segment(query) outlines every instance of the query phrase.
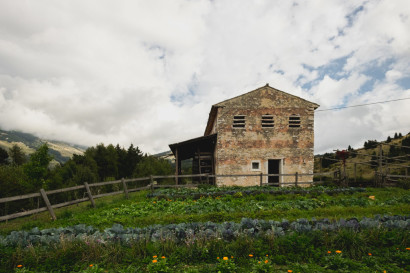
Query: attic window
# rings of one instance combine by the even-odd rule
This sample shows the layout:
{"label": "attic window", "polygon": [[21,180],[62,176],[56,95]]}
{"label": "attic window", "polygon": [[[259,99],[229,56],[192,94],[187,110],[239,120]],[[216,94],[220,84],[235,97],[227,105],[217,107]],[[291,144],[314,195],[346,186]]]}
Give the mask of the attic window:
{"label": "attic window", "polygon": [[289,118],[289,128],[300,128],[301,124],[300,116],[295,115],[291,115]]}
{"label": "attic window", "polygon": [[233,122],[233,128],[245,128],[245,116],[243,115],[236,115],[235,117],[234,115]]}
{"label": "attic window", "polygon": [[274,120],[272,115],[262,115],[262,120],[261,125],[262,123],[262,128],[273,128],[274,126]]}

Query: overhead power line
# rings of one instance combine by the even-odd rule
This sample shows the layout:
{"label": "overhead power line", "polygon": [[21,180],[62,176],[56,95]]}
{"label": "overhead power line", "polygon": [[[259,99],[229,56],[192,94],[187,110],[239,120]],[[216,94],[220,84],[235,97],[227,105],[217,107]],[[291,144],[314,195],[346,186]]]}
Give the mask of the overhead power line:
{"label": "overhead power line", "polygon": [[410,98],[402,98],[400,99],[390,100],[378,102],[364,104],[348,106],[333,108],[318,110],[314,111],[317,112],[319,112],[335,110],[344,109],[348,108],[359,107],[371,105],[380,104],[391,102],[406,100],[409,100]]}

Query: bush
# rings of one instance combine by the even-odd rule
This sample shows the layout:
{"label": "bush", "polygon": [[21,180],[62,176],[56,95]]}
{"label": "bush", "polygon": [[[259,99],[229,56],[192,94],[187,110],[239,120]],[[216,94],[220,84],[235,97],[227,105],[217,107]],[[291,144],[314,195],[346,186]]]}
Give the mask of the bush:
{"label": "bush", "polygon": [[397,182],[397,186],[399,187],[407,190],[410,189],[410,179],[399,179]]}

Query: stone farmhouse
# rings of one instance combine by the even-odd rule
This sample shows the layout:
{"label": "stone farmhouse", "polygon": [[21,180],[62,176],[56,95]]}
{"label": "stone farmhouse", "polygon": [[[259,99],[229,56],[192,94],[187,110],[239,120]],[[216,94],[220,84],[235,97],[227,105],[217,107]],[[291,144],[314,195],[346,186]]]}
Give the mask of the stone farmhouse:
{"label": "stone farmhouse", "polygon": [[[238,175],[245,174],[296,174],[312,174],[314,165],[314,111],[319,105],[296,96],[284,92],[271,87],[267,85],[239,96],[223,101],[212,106],[205,130],[204,136],[169,145],[176,160],[176,174],[181,175],[181,160],[192,159],[192,174]],[[253,176],[243,177],[216,177],[216,185],[233,185],[244,186],[259,185],[260,177]],[[295,175],[290,176],[266,176],[262,178],[265,182],[282,184],[295,181]],[[302,176],[304,182],[312,182],[312,176]]]}

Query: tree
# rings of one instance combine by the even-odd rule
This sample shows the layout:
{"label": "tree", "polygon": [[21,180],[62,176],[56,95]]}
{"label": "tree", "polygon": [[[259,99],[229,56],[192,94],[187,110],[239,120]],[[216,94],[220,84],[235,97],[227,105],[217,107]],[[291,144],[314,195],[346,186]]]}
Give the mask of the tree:
{"label": "tree", "polygon": [[392,139],[390,138],[392,137],[388,136],[386,142],[386,143],[390,143]]}
{"label": "tree", "polygon": [[18,145],[14,144],[9,150],[9,155],[11,159],[11,163],[18,166],[23,165],[26,161],[26,156],[22,150]]}
{"label": "tree", "polygon": [[118,158],[116,150],[114,146],[110,144],[106,147],[101,143],[95,147],[88,148],[85,153],[86,156],[89,156],[94,159],[97,165],[98,175],[101,180],[105,180],[114,178],[118,177]]}
{"label": "tree", "polygon": [[9,156],[6,150],[0,147],[0,165],[4,165],[8,164],[8,160]]}
{"label": "tree", "polygon": [[32,154],[30,156],[29,162],[23,165],[24,171],[31,181],[32,189],[35,190],[39,190],[44,184],[46,179],[49,172],[48,168],[50,161],[51,163],[52,157],[48,153],[49,148],[48,148],[47,144],[43,144]]}
{"label": "tree", "polygon": [[378,144],[377,140],[369,140],[364,143],[364,147],[365,149],[369,149],[376,148]]}
{"label": "tree", "polygon": [[401,141],[402,145],[402,146],[406,146],[407,147],[402,147],[403,150],[405,154],[410,154],[410,136],[408,136]]}
{"label": "tree", "polygon": [[150,175],[170,175],[174,173],[174,170],[168,160],[163,159],[152,156],[144,156],[140,162],[137,166],[135,170],[135,176],[138,177],[146,177]]}
{"label": "tree", "polygon": [[132,143],[127,150],[126,163],[126,177],[131,177],[133,174],[138,164],[139,164],[143,157],[142,153],[137,146],[135,149]]}
{"label": "tree", "polygon": [[120,178],[124,178],[128,176],[127,173],[127,151],[123,148],[118,145],[120,144],[117,144],[115,148],[117,154],[117,158],[118,162],[117,161],[118,169],[118,179]]}
{"label": "tree", "polygon": [[334,153],[324,153],[322,159],[322,166],[323,168],[327,168],[332,164],[338,161],[334,159],[336,159]]}
{"label": "tree", "polygon": [[397,131],[394,135],[394,139],[397,139],[398,137]]}

